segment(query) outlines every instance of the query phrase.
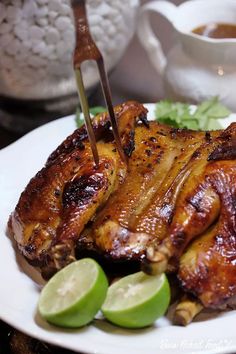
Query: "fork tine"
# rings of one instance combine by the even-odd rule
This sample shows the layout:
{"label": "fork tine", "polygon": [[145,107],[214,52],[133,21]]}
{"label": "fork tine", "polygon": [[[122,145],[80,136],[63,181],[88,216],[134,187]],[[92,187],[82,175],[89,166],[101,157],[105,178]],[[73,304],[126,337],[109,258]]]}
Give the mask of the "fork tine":
{"label": "fork tine", "polygon": [[96,140],[93,129],[90,116],[88,103],[85,91],[81,70],[81,63],[86,60],[90,59],[92,53],[96,54],[96,48],[90,45],[90,36],[86,14],[85,0],[71,0],[71,6],[73,10],[74,18],[75,22],[76,38],[76,42],[73,61],[78,93],[80,100],[81,107],[85,118],[85,123],[92,152],[95,164],[98,168],[99,162],[99,157],[96,142]]}
{"label": "fork tine", "polygon": [[107,74],[106,72],[103,57],[102,59],[102,55],[96,62],[97,62],[98,70],[99,70],[100,80],[105,100],[106,104],[109,114],[112,128],[117,148],[121,158],[124,162],[127,162],[127,160],[122,147],[116,118],[112,104],[111,93],[108,80]]}
{"label": "fork tine", "polygon": [[84,115],[86,127],[92,151],[96,167],[97,166],[99,165],[99,157],[97,149],[96,140],[92,125],[90,116],[88,103],[87,98],[85,94],[85,90],[81,72],[81,69],[77,67],[75,70],[76,80],[77,81],[78,93],[79,94],[81,107]]}

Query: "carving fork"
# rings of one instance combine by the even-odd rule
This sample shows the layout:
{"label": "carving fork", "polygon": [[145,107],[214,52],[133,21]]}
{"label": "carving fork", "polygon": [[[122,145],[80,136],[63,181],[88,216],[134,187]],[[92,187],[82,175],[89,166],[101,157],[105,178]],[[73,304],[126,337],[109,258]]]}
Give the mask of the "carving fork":
{"label": "carving fork", "polygon": [[99,163],[99,157],[97,149],[96,141],[92,125],[87,98],[85,92],[81,69],[82,62],[89,60],[95,61],[97,65],[104,96],[109,115],[113,133],[118,151],[122,160],[126,162],[126,158],[122,147],[115,115],[112,104],[110,89],[102,55],[91,36],[86,13],[85,0],[71,0],[75,23],[76,37],[76,42],[74,54],[74,67],[81,106],[85,118],[85,122],[90,143],[96,167]]}

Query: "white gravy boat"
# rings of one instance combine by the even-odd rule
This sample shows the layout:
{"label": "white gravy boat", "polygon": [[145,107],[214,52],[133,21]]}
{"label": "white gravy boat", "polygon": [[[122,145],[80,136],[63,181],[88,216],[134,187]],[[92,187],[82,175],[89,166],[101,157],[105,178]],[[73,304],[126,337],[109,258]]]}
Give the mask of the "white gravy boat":
{"label": "white gravy boat", "polygon": [[[220,100],[229,107],[232,111],[236,112],[236,39],[214,39],[192,33],[192,30],[200,26],[212,23],[221,23],[236,24],[236,0],[190,0],[177,7],[173,3],[166,1],[156,1],[150,2],[141,7],[139,15],[139,25],[137,29],[139,39],[156,71],[162,75],[164,80],[167,96],[176,99],[194,102],[199,102],[213,96],[219,96]],[[176,41],[174,46],[165,57],[164,53],[160,42],[152,30],[149,17],[150,12],[154,12],[163,16],[171,23],[176,34]]]}

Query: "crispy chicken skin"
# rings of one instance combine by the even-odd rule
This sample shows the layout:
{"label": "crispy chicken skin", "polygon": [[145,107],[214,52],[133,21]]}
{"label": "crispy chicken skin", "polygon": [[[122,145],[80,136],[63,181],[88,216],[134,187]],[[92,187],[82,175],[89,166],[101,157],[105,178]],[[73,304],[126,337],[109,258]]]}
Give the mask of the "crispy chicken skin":
{"label": "crispy chicken skin", "polygon": [[73,260],[77,251],[89,250],[113,262],[130,261],[140,261],[143,270],[152,274],[167,271],[175,272],[184,290],[197,298],[206,307],[220,307],[236,294],[236,186],[236,122],[223,131],[199,132],[171,128],[153,121],[147,122],[146,115],[147,111],[140,103],[130,101],[115,108],[122,145],[127,157],[127,164],[123,163],[117,153],[110,128],[109,118],[106,113],[98,115],[93,122],[100,160],[99,167],[95,168],[85,128],[78,129],[61,144],[50,156],[45,166],[28,184],[10,218],[9,227],[23,255],[33,264],[39,267],[44,277],[47,277]]}
{"label": "crispy chicken skin", "polygon": [[[44,277],[48,277],[54,272],[73,260],[75,244],[86,224],[92,219],[97,210],[101,208],[111,194],[125,178],[127,167],[120,159],[115,147],[110,129],[109,118],[107,114],[101,114],[92,121],[97,141],[100,163],[98,168],[94,167],[93,159],[85,127],[78,129],[61,144],[49,157],[44,168],[29,182],[9,220],[9,227],[22,253],[32,265],[40,266]],[[138,120],[145,122],[147,110],[139,104],[132,101],[114,108],[119,124],[119,129],[124,150],[129,157],[133,148],[134,128]]]}
{"label": "crispy chicken skin", "polygon": [[[183,181],[186,174],[180,171],[204,138],[204,133],[193,133],[189,131],[174,130],[168,127],[159,124],[155,122],[150,122],[149,128],[138,126],[135,131],[135,149],[129,161],[127,176],[121,188],[116,191],[109,199],[105,206],[95,219],[91,232],[95,245],[99,250],[103,250],[107,255],[113,259],[139,258],[144,254],[147,247],[153,244],[157,246],[166,235],[176,198],[178,194],[178,189]],[[83,237],[80,242],[84,242]]]}
{"label": "crispy chicken skin", "polygon": [[236,294],[236,221],[235,217],[236,213],[235,205],[236,195],[236,166],[234,161],[216,161],[208,166],[206,170],[207,181],[217,193],[219,199],[214,206],[215,221],[210,228],[204,230],[201,236],[196,239],[187,249],[180,261],[180,266],[178,275],[184,289],[192,293],[199,298],[204,306],[215,308],[219,307],[225,303]]}

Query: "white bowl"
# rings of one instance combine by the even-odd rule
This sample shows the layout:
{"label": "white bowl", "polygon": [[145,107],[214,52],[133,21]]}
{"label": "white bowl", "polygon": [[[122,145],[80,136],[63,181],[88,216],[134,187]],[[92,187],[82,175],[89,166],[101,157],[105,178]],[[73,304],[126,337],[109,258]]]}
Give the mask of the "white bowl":
{"label": "white bowl", "polygon": [[[0,3],[0,95],[21,99],[50,99],[72,94],[77,91],[72,68],[72,58],[75,35],[71,9],[69,0],[29,0],[25,1],[15,0],[7,0]],[[88,18],[92,35],[104,56],[106,67],[108,71],[114,67],[124,52],[134,32],[136,13],[140,0],[129,0],[125,1],[119,0],[87,0]],[[98,82],[97,69],[88,61],[83,68],[85,87],[90,88]]]}

